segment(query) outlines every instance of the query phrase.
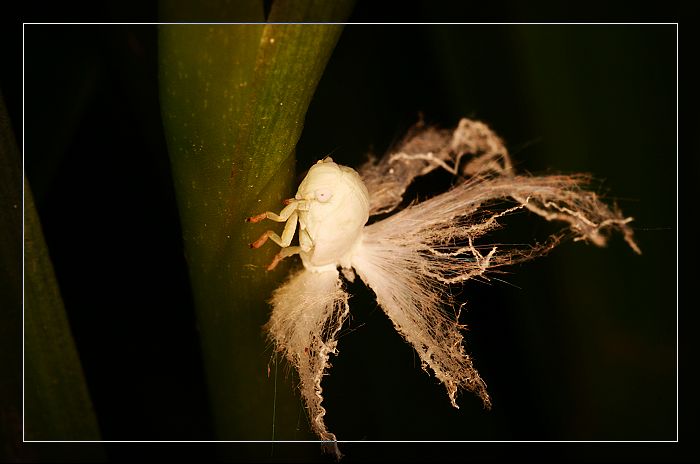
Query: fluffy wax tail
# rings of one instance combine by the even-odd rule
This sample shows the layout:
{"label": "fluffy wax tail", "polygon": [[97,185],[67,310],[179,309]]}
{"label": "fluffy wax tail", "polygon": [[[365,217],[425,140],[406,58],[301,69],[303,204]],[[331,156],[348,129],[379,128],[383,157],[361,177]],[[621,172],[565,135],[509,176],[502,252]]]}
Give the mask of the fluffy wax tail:
{"label": "fluffy wax tail", "polygon": [[507,175],[512,173],[512,166],[507,150],[502,141],[487,125],[479,121],[462,118],[456,128],[452,131],[424,125],[421,121],[410,129],[408,133],[397,145],[380,159],[371,158],[359,168],[359,172],[370,194],[370,215],[383,214],[394,210],[399,206],[408,187],[416,178],[427,174],[439,168],[448,171],[454,175],[463,174],[470,177],[487,174]]}
{"label": "fluffy wax tail", "polygon": [[339,459],[341,455],[335,442],[336,436],[327,430],[324,421],[325,410],[322,404],[323,400],[321,382],[325,370],[330,367],[329,358],[331,353],[336,354],[337,336],[349,312],[348,295],[344,290],[337,270],[316,273],[303,269],[295,274],[273,293],[271,303],[273,307],[271,317],[265,328],[277,351],[282,352],[297,370],[300,380],[300,389],[309,414],[313,431],[323,440],[332,441],[332,450]]}
{"label": "fluffy wax tail", "polygon": [[541,255],[558,242],[558,236],[552,237],[546,244],[523,247],[498,248],[483,241],[483,235],[498,226],[499,218],[510,213],[528,210],[548,220],[564,222],[575,236],[601,246],[606,243],[607,233],[612,230],[620,231],[633,249],[638,250],[627,223],[632,219],[625,218],[616,210],[611,210],[592,193],[580,188],[585,178],[569,176],[495,176],[467,180],[447,192],[420,203],[415,204],[389,217],[365,227],[363,241],[353,260],[353,266],[365,283],[375,292],[378,302],[399,332],[415,349],[419,355],[424,369],[430,368],[446,387],[452,405],[456,407],[456,393],[461,389],[471,390],[482,399],[486,407],[491,406],[485,384],[478,374],[462,345],[463,338],[457,318],[449,317],[442,308],[453,303],[448,285],[483,276],[490,269]]}

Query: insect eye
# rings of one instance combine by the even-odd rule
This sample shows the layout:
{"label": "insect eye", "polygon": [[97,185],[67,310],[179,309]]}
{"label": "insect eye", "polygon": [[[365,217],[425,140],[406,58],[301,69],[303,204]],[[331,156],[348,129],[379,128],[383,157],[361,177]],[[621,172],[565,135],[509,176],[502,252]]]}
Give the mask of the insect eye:
{"label": "insect eye", "polygon": [[332,196],[332,192],[328,189],[319,189],[315,191],[315,195],[316,199],[317,200],[324,203],[330,200]]}

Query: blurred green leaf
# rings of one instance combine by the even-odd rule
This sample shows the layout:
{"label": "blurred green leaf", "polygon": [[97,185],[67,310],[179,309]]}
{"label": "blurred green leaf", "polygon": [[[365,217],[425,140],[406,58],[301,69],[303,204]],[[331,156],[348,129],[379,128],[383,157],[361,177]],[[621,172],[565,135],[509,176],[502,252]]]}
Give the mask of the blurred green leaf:
{"label": "blurred green leaf", "polygon": [[3,444],[0,448],[0,460],[18,461],[23,454],[19,444],[22,436],[21,425],[21,300],[21,214],[20,157],[2,95],[0,94],[0,288],[0,440]]}
{"label": "blurred green leaf", "polygon": [[100,440],[100,435],[97,422],[84,378],[78,354],[73,340],[61,297],[34,203],[30,187],[25,178],[25,249],[25,421],[25,439],[30,440]]}
{"label": "blurred green leaf", "polygon": [[[278,380],[270,357],[274,354],[261,329],[269,316],[267,301],[275,285],[285,276],[287,265],[269,274],[264,270],[277,250],[271,245],[252,251],[247,245],[273,224],[246,225],[245,217],[267,210],[281,210],[281,200],[291,196],[294,177],[294,148],[302,131],[305,114],[319,80],[343,27],[335,24],[239,24],[235,25],[163,25],[159,32],[161,102],[191,281],[193,287],[213,413],[219,438],[239,440],[271,440],[274,426],[275,439],[309,439],[304,413],[296,391],[296,383],[280,368]],[[274,1],[268,19],[275,22],[344,19],[349,13],[353,2]],[[249,2],[245,8],[247,20],[264,21],[262,2]],[[237,12],[218,12],[230,20]],[[166,18],[174,15],[161,11]]]}
{"label": "blurred green leaf", "polygon": [[[24,265],[24,339],[24,438],[28,440],[98,440],[100,436],[80,364],[44,240],[30,189],[25,179]],[[21,239],[20,158],[3,102],[0,97],[0,208],[2,223],[0,242],[0,281],[2,286],[0,290],[0,332],[2,364],[0,379],[0,431],[7,445],[1,451],[3,456],[15,461],[22,456],[26,459],[38,451],[20,447],[22,437],[20,340],[21,328]],[[102,457],[97,450],[93,457]]]}

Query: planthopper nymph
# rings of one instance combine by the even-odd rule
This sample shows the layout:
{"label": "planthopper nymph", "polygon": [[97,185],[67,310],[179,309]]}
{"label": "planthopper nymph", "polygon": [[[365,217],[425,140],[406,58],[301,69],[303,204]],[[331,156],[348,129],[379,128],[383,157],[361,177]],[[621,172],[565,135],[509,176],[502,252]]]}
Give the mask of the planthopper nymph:
{"label": "planthopper nymph", "polygon": [[[277,350],[291,362],[299,373],[301,394],[309,414],[312,430],[340,456],[335,435],[326,429],[321,382],[331,354],[337,354],[337,336],[350,310],[340,271],[350,281],[357,275],[375,294],[378,304],[405,340],[415,349],[424,371],[431,373],[445,386],[450,403],[457,409],[457,393],[465,389],[476,394],[487,409],[492,404],[485,384],[463,346],[462,326],[450,286],[472,279],[487,280],[494,270],[543,255],[567,236],[603,247],[612,231],[619,231],[632,249],[639,253],[629,222],[616,207],[608,207],[595,192],[586,189],[588,177],[577,175],[533,175],[516,173],[502,140],[484,123],[464,118],[453,131],[419,124],[410,130],[402,142],[380,159],[370,159],[357,170],[337,164],[328,156],[311,167],[293,199],[286,200],[281,213],[265,212],[247,219],[248,223],[268,219],[285,223],[281,237],[270,229],[250,246],[257,249],[270,239],[282,248],[268,268],[274,268],[281,259],[299,254],[304,267],[296,271],[271,295],[272,314],[264,329]],[[489,232],[500,227],[499,219],[517,211],[529,213],[532,218],[562,223],[565,228],[542,243],[503,245],[489,242]],[[403,199],[407,188],[416,178],[442,168],[454,176],[453,185],[441,194],[405,206]],[[291,245],[298,227],[298,245]],[[383,215],[372,223],[368,220]]]}
{"label": "planthopper nymph", "polygon": [[[306,269],[316,272],[333,270],[339,265],[349,269],[352,254],[360,242],[363,228],[369,219],[369,193],[358,173],[352,168],[336,164],[329,156],[313,165],[300,185],[294,198],[285,201],[286,207],[278,214],[267,212],[248,219],[248,222],[257,222],[265,218],[286,223],[281,237],[272,231],[267,231],[250,246],[257,249],[269,238],[283,248],[267,269],[273,269],[281,259],[295,254],[299,254]],[[290,246],[298,224],[299,232],[299,246]]]}

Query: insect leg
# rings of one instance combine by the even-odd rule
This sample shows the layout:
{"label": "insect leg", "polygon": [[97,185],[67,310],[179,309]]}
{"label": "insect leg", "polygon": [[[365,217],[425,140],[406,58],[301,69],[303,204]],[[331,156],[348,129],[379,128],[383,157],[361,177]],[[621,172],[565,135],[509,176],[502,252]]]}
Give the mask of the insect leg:
{"label": "insect leg", "polygon": [[251,222],[256,223],[261,221],[265,219],[269,219],[278,222],[286,222],[289,218],[297,209],[299,202],[294,201],[288,203],[281,211],[279,214],[274,213],[269,211],[250,217],[246,218],[245,222]]}
{"label": "insect leg", "polygon": [[291,247],[282,248],[280,252],[273,258],[273,260],[267,268],[268,271],[273,270],[277,265],[280,261],[287,257],[297,254],[301,252],[301,246],[289,246]]}
{"label": "insect leg", "polygon": [[300,247],[303,251],[308,252],[313,248],[313,241],[308,232],[304,227],[300,227],[299,239]]}
{"label": "insect leg", "polygon": [[282,248],[289,247],[297,227],[298,217],[298,213],[294,212],[288,217],[281,238],[278,234],[271,230],[265,232],[254,242],[250,244],[250,248],[258,248],[264,244],[269,238]]}

